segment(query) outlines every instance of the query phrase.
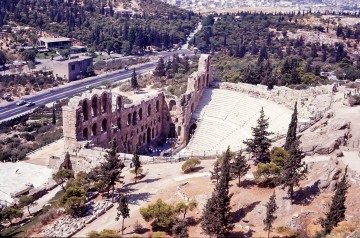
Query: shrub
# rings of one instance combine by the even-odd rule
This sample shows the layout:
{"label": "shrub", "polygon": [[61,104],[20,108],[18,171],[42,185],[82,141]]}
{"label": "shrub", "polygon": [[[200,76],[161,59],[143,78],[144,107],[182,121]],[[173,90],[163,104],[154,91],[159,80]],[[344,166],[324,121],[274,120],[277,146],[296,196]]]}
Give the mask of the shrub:
{"label": "shrub", "polygon": [[197,158],[192,158],[188,160],[182,165],[182,170],[185,174],[186,173],[193,171],[196,166],[200,165],[201,161]]}
{"label": "shrub", "polygon": [[153,235],[150,237],[155,238],[165,238],[166,235],[165,232],[157,231],[159,232],[155,232],[151,234]]}
{"label": "shrub", "polygon": [[349,98],[349,105],[352,106],[360,105],[360,96],[358,95],[354,95],[350,97]]}

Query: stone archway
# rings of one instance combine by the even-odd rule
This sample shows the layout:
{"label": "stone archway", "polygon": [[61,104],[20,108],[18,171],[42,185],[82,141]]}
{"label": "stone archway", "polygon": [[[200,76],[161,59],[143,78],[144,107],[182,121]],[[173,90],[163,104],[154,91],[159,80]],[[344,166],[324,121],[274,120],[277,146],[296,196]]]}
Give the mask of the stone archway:
{"label": "stone archway", "polygon": [[105,132],[107,131],[107,119],[103,119],[102,124],[102,131]]}
{"label": "stone archway", "polygon": [[97,124],[95,124],[97,123],[93,124],[92,129],[92,135],[95,136],[97,135]]}
{"label": "stone archway", "polygon": [[176,104],[175,100],[171,100],[169,103],[169,111],[173,111],[175,109],[176,105]]}
{"label": "stone archway", "polygon": [[191,138],[194,134],[197,127],[196,123],[194,123],[190,126],[189,131],[189,141]]}
{"label": "stone archway", "polygon": [[95,117],[98,115],[98,100],[97,96],[94,96],[91,101],[92,101],[92,116]]}
{"label": "stone archway", "polygon": [[151,143],[151,130],[150,126],[147,130],[147,138],[146,136],[147,140],[147,144]]}
{"label": "stone archway", "polygon": [[82,106],[83,118],[85,122],[86,120],[87,122],[89,113],[88,108],[88,101],[86,100],[84,101],[83,102]]}
{"label": "stone archway", "polygon": [[88,129],[86,128],[84,128],[83,133],[83,137],[86,141],[88,138]]}
{"label": "stone archway", "polygon": [[173,123],[171,123],[169,129],[169,136],[167,137],[171,138],[175,138],[176,136],[176,131],[175,124]]}

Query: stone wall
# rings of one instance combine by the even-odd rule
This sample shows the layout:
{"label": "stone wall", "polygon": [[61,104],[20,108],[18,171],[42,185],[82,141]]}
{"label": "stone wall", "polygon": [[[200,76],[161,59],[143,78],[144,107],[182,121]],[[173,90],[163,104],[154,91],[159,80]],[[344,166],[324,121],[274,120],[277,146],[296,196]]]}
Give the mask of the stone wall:
{"label": "stone wall", "polygon": [[208,87],[212,81],[212,73],[208,55],[201,55],[199,61],[199,66],[198,71],[193,73],[188,80],[187,91],[179,97],[160,92],[139,102],[128,105],[123,104],[124,97],[120,95],[116,95],[104,90],[94,90],[90,93],[88,92],[84,93],[80,96],[76,96],[70,99],[68,105],[63,107],[63,117],[64,125],[65,151],[75,154],[88,143],[105,148],[109,147],[109,142],[115,138],[117,142],[119,152],[131,153],[135,150],[136,146],[143,146],[152,142],[161,136],[166,137],[177,138],[179,144],[187,143],[189,136],[189,132],[191,116],[197,105],[202,95],[204,88]]}

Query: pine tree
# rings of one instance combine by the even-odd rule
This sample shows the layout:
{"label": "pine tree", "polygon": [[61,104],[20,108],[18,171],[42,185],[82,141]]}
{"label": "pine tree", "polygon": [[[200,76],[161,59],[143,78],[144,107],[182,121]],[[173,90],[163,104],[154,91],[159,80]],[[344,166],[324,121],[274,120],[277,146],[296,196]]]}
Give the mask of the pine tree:
{"label": "pine tree", "polygon": [[270,198],[268,202],[265,206],[266,206],[266,217],[263,221],[263,222],[265,226],[264,230],[268,232],[268,238],[270,237],[270,233],[273,226],[273,224],[277,217],[274,214],[278,208],[277,204],[276,203],[276,199],[275,190],[273,194]]}
{"label": "pine tree", "polygon": [[238,184],[240,187],[240,181],[241,177],[245,176],[249,169],[250,169],[250,165],[248,164],[246,159],[245,156],[244,157],[240,151],[235,157],[234,161],[231,165],[231,172],[236,175],[237,178],[238,176]]}
{"label": "pine tree", "polygon": [[345,214],[346,208],[345,204],[347,191],[349,187],[349,186],[348,182],[346,178],[347,174],[347,168],[346,166],[345,171],[345,172],[341,180],[337,186],[335,194],[332,199],[332,201],[329,212],[326,214],[326,218],[321,222],[324,229],[324,235],[330,234],[333,228],[337,226],[337,224],[345,219]]}
{"label": "pine tree", "polygon": [[288,151],[290,155],[289,154],[289,158],[285,160],[283,169],[280,180],[282,185],[283,185],[283,189],[287,188],[287,192],[289,196],[291,202],[292,204],[294,189],[295,186],[299,186],[299,183],[301,180],[306,178],[307,170],[307,165],[301,160],[304,158],[304,154],[302,152],[299,148],[299,142],[297,138],[292,144],[290,150]]}
{"label": "pine tree", "polygon": [[262,108],[260,112],[260,116],[258,120],[257,121],[257,125],[256,127],[252,127],[252,131],[253,139],[248,139],[242,143],[248,146],[247,147],[247,151],[251,153],[256,158],[257,162],[267,163],[270,162],[270,153],[269,148],[271,145],[271,140],[267,137],[269,136],[273,134],[273,133],[267,131],[268,127],[269,127],[268,118],[265,118],[265,116],[263,108]]}
{"label": "pine tree", "polygon": [[139,148],[137,147],[135,151],[133,156],[132,161],[134,167],[135,175],[135,184],[136,182],[136,178],[138,175],[139,170],[141,167],[141,163],[139,153]]}
{"label": "pine tree", "polygon": [[52,124],[55,125],[56,125],[56,116],[55,107],[53,103],[52,114]]}
{"label": "pine tree", "polygon": [[294,141],[296,140],[297,136],[296,129],[297,131],[297,120],[298,122],[297,115],[297,102],[295,102],[294,111],[292,115],[291,121],[289,125],[287,134],[285,143],[284,148],[287,151],[289,151]]}
{"label": "pine tree", "polygon": [[131,78],[131,86],[133,89],[137,89],[138,87],[137,75],[134,67],[133,72]]}
{"label": "pine tree", "polygon": [[230,156],[230,149],[228,148],[226,152],[226,155],[222,164],[221,173],[220,177],[219,182],[216,186],[211,198],[207,202],[204,208],[201,224],[201,226],[205,233],[210,236],[215,236],[219,238],[227,237],[228,232],[232,230],[234,226],[230,212],[230,201],[233,194],[229,194],[230,168],[230,162],[229,164]]}
{"label": "pine tree", "polygon": [[113,203],[114,196],[115,186],[117,182],[121,182],[122,184],[122,179],[124,178],[121,174],[122,170],[125,166],[123,162],[119,157],[116,152],[117,150],[117,145],[115,139],[111,142],[111,149],[107,150],[105,155],[104,157],[105,161],[101,163],[99,167],[95,168],[94,171],[98,180],[102,180],[106,182],[107,183],[107,187],[108,195],[111,188],[112,190],[112,201]]}
{"label": "pine tree", "polygon": [[118,204],[118,208],[117,209],[118,211],[117,215],[116,220],[119,220],[121,215],[122,217],[122,227],[121,231],[123,236],[124,228],[124,222],[125,218],[131,217],[130,216],[130,210],[128,206],[128,204],[127,197],[121,194],[119,200]]}
{"label": "pine tree", "polygon": [[153,76],[160,77],[161,77],[165,76],[166,71],[165,70],[165,63],[163,58],[161,57],[159,60],[157,65],[155,69],[153,74],[155,75]]}

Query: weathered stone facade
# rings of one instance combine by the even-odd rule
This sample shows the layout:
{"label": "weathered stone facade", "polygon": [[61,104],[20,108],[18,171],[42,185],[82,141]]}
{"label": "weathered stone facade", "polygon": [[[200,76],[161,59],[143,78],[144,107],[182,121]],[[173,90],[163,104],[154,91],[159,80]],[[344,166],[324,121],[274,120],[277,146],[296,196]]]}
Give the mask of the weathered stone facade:
{"label": "weathered stone facade", "polygon": [[188,80],[186,93],[178,97],[160,92],[139,102],[128,105],[124,105],[123,100],[123,96],[113,94],[110,92],[102,90],[93,90],[92,93],[87,93],[71,98],[68,104],[63,107],[64,134],[65,142],[65,150],[71,153],[75,153],[79,149],[89,142],[97,146],[104,147],[108,147],[111,140],[115,138],[117,142],[119,152],[132,153],[137,146],[143,146],[151,142],[161,136],[173,138],[177,138],[179,144],[183,144],[188,142],[190,134],[191,122],[191,116],[197,105],[200,99],[204,89],[210,85],[212,81],[212,73],[208,55],[201,55],[199,62],[199,66],[198,71],[193,73]]}

